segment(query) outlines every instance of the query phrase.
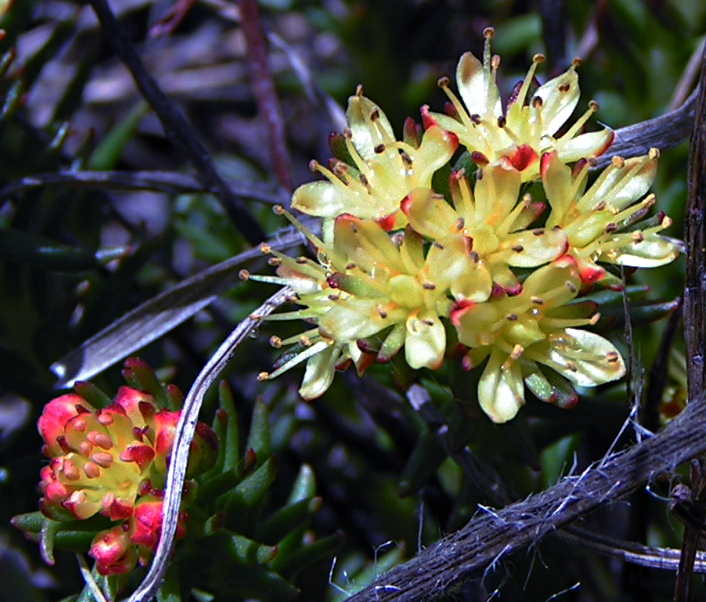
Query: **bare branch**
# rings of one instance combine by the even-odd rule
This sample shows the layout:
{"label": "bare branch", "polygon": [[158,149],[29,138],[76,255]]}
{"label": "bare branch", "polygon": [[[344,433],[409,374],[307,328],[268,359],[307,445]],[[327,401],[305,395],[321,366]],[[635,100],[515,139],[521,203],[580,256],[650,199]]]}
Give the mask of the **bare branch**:
{"label": "bare branch", "polygon": [[[706,174],[703,167],[706,159],[706,46],[704,46],[701,61],[700,88],[695,105],[695,117],[689,155],[688,176],[688,195],[685,219],[685,238],[688,249],[684,304],[684,318],[689,403],[696,404],[697,395],[706,387],[706,352],[704,348],[706,332],[706,270],[706,215]],[[691,598],[691,586],[693,567],[700,536],[698,529],[692,525],[686,524],[682,544],[682,551],[675,589],[675,602],[689,602]],[[698,458],[693,461],[690,473],[693,495],[692,509],[698,521],[702,523],[706,513],[706,459]]]}
{"label": "bare branch", "polygon": [[[168,171],[67,171],[35,174],[12,182],[0,189],[0,200],[16,195],[31,189],[49,186],[64,185],[78,188],[112,190],[147,190],[173,194],[203,192],[214,192],[205,187],[202,182],[190,175]],[[229,181],[227,185],[235,196],[256,200],[272,204],[287,204],[289,196],[268,184],[248,183]]]}
{"label": "bare branch", "polygon": [[[587,530],[571,526],[558,532],[559,537],[574,544],[582,546],[629,563],[656,569],[675,571],[678,566],[681,553],[678,549],[647,546],[633,542],[624,541],[591,532]],[[706,573],[706,552],[698,552],[694,568],[697,573]]]}
{"label": "bare branch", "polygon": [[350,602],[423,602],[448,592],[461,583],[482,573],[495,561],[514,552],[538,543],[547,535],[602,506],[614,503],[653,478],[706,451],[706,439],[702,434],[706,424],[706,412],[702,408],[705,395],[690,405],[661,432],[624,452],[612,455],[577,476],[565,478],[555,486],[539,494],[496,511],[485,510],[461,529],[439,541],[408,562],[395,568],[349,599]]}
{"label": "bare branch", "polygon": [[616,130],[616,140],[605,155],[597,158],[595,168],[599,169],[608,165],[614,156],[628,158],[647,154],[650,149],[654,147],[664,150],[672,148],[687,140],[691,133],[693,127],[698,90],[697,88],[680,108],[664,115]]}

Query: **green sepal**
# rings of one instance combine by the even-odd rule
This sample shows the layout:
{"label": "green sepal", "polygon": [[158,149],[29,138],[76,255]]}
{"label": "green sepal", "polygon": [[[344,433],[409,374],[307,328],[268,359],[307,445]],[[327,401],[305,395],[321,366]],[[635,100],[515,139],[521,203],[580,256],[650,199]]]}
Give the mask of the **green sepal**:
{"label": "green sepal", "polygon": [[644,285],[627,285],[624,290],[604,289],[591,293],[568,304],[569,305],[590,301],[597,303],[599,308],[609,305],[616,304],[622,306],[623,294],[627,295],[628,299],[632,302],[642,299],[649,293],[651,287]]}
{"label": "green sepal", "polygon": [[251,425],[246,448],[254,450],[257,456],[257,465],[259,466],[270,457],[271,453],[270,420],[269,412],[266,406],[262,401],[258,400],[255,404],[253,411]]}
{"label": "green sepal", "polygon": [[318,497],[303,499],[282,508],[275,512],[259,525],[256,532],[257,539],[266,543],[277,543],[294,530],[305,525],[311,516],[319,510],[322,504],[322,498]]}
{"label": "green sepal", "polygon": [[151,366],[144,361],[134,357],[126,359],[122,373],[129,386],[152,395],[159,407],[169,407],[170,410],[179,410],[180,408],[172,408],[169,397],[163,383],[159,380]]}
{"label": "green sepal", "polygon": [[240,482],[241,478],[237,469],[232,469],[225,472],[206,478],[202,478],[196,495],[196,503],[201,504],[207,504],[212,500],[216,499],[230,491]]}
{"label": "green sepal", "polygon": [[224,472],[237,469],[240,463],[240,424],[232,391],[228,382],[224,380],[219,383],[219,409],[214,417],[213,428],[222,443],[220,455],[215,465],[205,476],[206,480],[215,475],[219,475]]}
{"label": "green sepal", "polygon": [[54,549],[56,541],[56,536],[61,526],[60,522],[45,518],[40,531],[40,554],[45,563],[51,566],[53,566],[55,562],[54,555]]}
{"label": "green sepal", "polygon": [[261,466],[243,480],[231,491],[223,495],[218,501],[218,507],[223,509],[227,513],[226,525],[230,528],[241,533],[249,534],[253,531],[259,503],[262,499],[275,479],[279,463],[276,456],[271,456]]}
{"label": "green sepal", "polygon": [[446,457],[445,451],[440,443],[436,434],[430,431],[425,431],[420,436],[402,472],[399,484],[400,496],[405,497],[416,493],[436,472]]}
{"label": "green sepal", "polygon": [[67,521],[59,521],[48,518],[38,511],[14,516],[10,521],[13,526],[23,531],[24,535],[31,541],[39,543],[43,559],[49,564],[53,564],[53,549],[63,549],[84,552],[88,549],[92,540],[96,533],[106,528],[109,524],[108,519],[98,516],[82,521],[75,520]]}
{"label": "green sepal", "polygon": [[297,574],[312,564],[322,559],[332,557],[336,551],[342,546],[345,541],[345,536],[341,530],[332,535],[321,539],[309,545],[293,550],[287,554],[281,554],[273,560],[270,566],[275,570],[286,578],[291,580],[295,578]]}
{"label": "green sepal", "polygon": [[211,549],[223,550],[233,562],[249,565],[262,565],[270,563],[278,554],[278,550],[277,546],[267,545],[254,541],[244,536],[223,530],[221,530],[203,543]]}
{"label": "green sepal", "polygon": [[565,378],[553,370],[549,369],[541,372],[552,388],[552,393],[551,402],[561,408],[570,408],[576,405],[578,401],[578,395],[572,384]]}
{"label": "green sepal", "polygon": [[316,484],[314,470],[307,464],[301,464],[297,477],[290,492],[287,503],[288,505],[293,504],[299,501],[312,498],[316,493]]}
{"label": "green sepal", "polygon": [[74,389],[77,394],[88,402],[97,409],[101,409],[106,407],[111,404],[113,400],[109,396],[93,383],[88,381],[77,381],[74,385]]}

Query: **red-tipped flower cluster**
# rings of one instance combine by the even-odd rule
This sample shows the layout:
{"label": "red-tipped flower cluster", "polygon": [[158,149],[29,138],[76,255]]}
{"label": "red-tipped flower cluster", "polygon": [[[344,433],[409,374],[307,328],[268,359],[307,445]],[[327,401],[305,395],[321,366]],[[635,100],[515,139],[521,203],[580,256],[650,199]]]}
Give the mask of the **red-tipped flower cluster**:
{"label": "red-tipped flower cluster", "polygon": [[[162,503],[163,487],[180,412],[158,408],[152,395],[129,387],[121,387],[112,403],[102,409],[96,409],[82,397],[73,393],[54,399],[46,406],[37,426],[45,442],[44,451],[51,461],[41,471],[41,511],[49,518],[56,520],[82,520],[100,514],[120,523],[109,530],[96,534],[89,553],[97,560],[98,571],[103,575],[118,574],[130,571],[138,561],[145,565],[159,541],[162,523]],[[197,426],[187,477],[202,472],[213,464],[218,450],[217,436],[211,428],[200,421]],[[177,536],[185,535],[183,512]]]}

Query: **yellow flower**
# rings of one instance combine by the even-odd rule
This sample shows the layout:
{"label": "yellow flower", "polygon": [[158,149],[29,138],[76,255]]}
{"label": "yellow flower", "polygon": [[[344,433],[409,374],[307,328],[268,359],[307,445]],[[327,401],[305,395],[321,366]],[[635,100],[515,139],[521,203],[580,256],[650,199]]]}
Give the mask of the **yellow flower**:
{"label": "yellow flower", "polygon": [[[520,198],[521,175],[505,161],[505,159],[478,171],[474,188],[461,171],[453,174],[451,180],[452,206],[441,196],[423,188],[413,191],[401,205],[413,230],[443,245],[448,237],[462,234],[468,238],[470,248],[487,268],[494,282],[509,292],[517,292],[520,286],[519,281],[511,268],[533,268],[552,261],[567,251],[567,236],[559,229],[536,228],[531,230],[526,229],[544,209],[545,204],[532,202],[531,197]],[[456,299],[463,298],[463,294],[452,289]]]}
{"label": "yellow flower", "polygon": [[566,408],[576,402],[577,397],[570,384],[590,387],[618,379],[625,374],[625,366],[619,353],[611,343],[598,335],[578,328],[593,323],[599,317],[583,304],[570,305],[578,293],[581,282],[574,261],[567,257],[542,267],[527,276],[520,294],[513,296],[503,293],[483,303],[458,303],[449,316],[458,333],[459,341],[470,348],[464,359],[464,367],[470,370],[487,361],[478,385],[478,399],[482,408],[494,422],[504,422],[513,418],[524,403],[524,388],[525,384],[541,399],[548,402],[558,402]]}
{"label": "yellow flower", "polygon": [[678,256],[679,248],[675,242],[658,233],[672,224],[672,219],[661,213],[650,219],[643,219],[656,202],[653,194],[638,202],[648,191],[656,174],[659,155],[658,149],[652,149],[648,155],[628,160],[615,157],[612,163],[586,191],[589,162],[583,161],[572,170],[562,163],[556,152],[547,153],[542,158],[542,180],[551,211],[546,224],[548,228],[560,228],[565,232],[569,242],[569,253],[577,262],[581,279],[585,284],[600,280],[607,284],[620,285],[620,281],[596,263],[601,262],[636,267],[656,267],[670,262]]}
{"label": "yellow flower", "polygon": [[537,65],[545,58],[541,55],[536,55],[524,81],[516,87],[508,102],[504,113],[496,80],[500,57],[491,55],[490,41],[495,31],[489,27],[485,32],[485,45],[482,62],[469,52],[464,54],[459,61],[456,76],[460,99],[449,89],[449,78],[442,78],[439,83],[452,101],[454,116],[425,112],[427,124],[435,123],[458,136],[460,143],[468,149],[472,159],[481,165],[493,163],[504,156],[521,173],[523,181],[533,180],[539,175],[539,156],[548,150],[556,150],[562,162],[573,162],[585,157],[593,157],[604,153],[615,138],[613,132],[607,128],[599,132],[580,134],[586,122],[598,108],[597,102],[590,102],[588,111],[564,133],[557,136],[558,132],[571,116],[579,100],[578,77],[575,70],[580,61],[576,60],[565,73],[549,81],[533,91],[533,82]]}
{"label": "yellow flower", "polygon": [[404,225],[399,212],[399,204],[410,191],[419,187],[429,188],[434,173],[449,161],[457,146],[456,138],[437,126],[429,127],[423,134],[419,143],[413,135],[403,142],[397,141],[390,123],[380,108],[364,96],[360,87],[355,96],[350,97],[347,112],[348,128],[344,134],[349,163],[335,159],[330,170],[313,161],[311,168],[325,176],[328,180],[304,184],[293,193],[292,207],[307,214],[328,218],[348,214],[361,218],[379,220],[388,230]]}
{"label": "yellow flower", "polygon": [[317,325],[314,330],[284,341],[275,338],[276,345],[299,344],[303,348],[299,354],[289,359],[272,374],[262,378],[273,378],[304,360],[308,363],[300,393],[303,398],[310,399],[322,394],[330,385],[335,367],[353,359],[360,373],[370,360],[387,361],[404,347],[406,362],[413,368],[440,368],[446,348],[445,330],[440,318],[447,317],[452,306],[451,290],[464,298],[482,301],[489,296],[492,286],[489,274],[475,254],[468,251],[468,238],[460,234],[447,237],[443,244],[425,245],[423,239],[409,227],[392,237],[376,222],[346,215],[336,218],[332,247],[307,234],[317,248],[319,263],[302,257],[296,259],[274,252],[279,277],[255,276],[250,278],[291,286],[297,294],[295,302],[304,308],[295,311],[269,316],[270,320],[304,319]]}

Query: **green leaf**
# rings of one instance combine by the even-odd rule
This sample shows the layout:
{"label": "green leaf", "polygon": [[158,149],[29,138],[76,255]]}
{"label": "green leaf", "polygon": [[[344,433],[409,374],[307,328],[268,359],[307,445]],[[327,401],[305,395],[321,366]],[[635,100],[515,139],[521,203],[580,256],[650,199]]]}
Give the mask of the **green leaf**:
{"label": "green leaf", "polygon": [[288,505],[280,509],[271,515],[257,527],[256,538],[261,541],[274,544],[278,542],[294,530],[306,525],[311,516],[318,511],[322,504],[322,498],[318,497],[303,499]]}
{"label": "green leaf", "polygon": [[134,138],[140,122],[149,109],[148,103],[141,99],[121,121],[116,124],[108,133],[104,135],[99,144],[90,156],[87,166],[90,169],[100,171],[114,169],[121,157],[127,144]]}

